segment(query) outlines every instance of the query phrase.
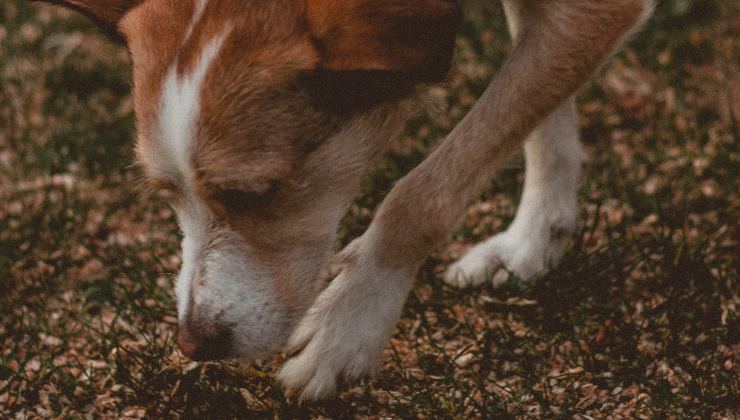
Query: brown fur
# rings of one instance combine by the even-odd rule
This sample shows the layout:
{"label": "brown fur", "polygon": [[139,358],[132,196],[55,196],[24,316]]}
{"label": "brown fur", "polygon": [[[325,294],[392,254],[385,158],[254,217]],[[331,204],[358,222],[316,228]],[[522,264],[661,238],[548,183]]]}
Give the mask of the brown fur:
{"label": "brown fur", "polygon": [[334,0],[313,0],[308,2],[308,23],[322,59],[321,68],[329,70],[377,70],[403,72],[414,72],[416,80],[438,81],[445,76],[451,62],[455,31],[461,15],[457,2],[450,0],[433,0],[400,2],[396,0],[348,0],[339,2]]}

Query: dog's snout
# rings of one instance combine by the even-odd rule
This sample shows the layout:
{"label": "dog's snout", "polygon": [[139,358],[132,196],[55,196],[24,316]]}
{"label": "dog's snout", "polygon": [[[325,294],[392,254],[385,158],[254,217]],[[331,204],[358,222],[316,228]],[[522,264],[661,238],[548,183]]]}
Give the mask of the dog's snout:
{"label": "dog's snout", "polygon": [[212,335],[203,335],[192,332],[190,328],[186,326],[182,326],[179,330],[178,337],[178,346],[181,352],[190,359],[197,361],[202,361],[222,359],[228,357],[231,353],[232,342],[231,335],[228,331],[221,330],[217,333]]}

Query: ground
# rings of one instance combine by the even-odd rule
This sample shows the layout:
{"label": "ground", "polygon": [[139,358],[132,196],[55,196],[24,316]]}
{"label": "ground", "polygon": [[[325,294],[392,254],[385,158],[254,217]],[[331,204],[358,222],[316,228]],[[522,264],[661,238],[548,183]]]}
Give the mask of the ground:
{"label": "ground", "polygon": [[[730,418],[738,416],[740,371],[739,275],[740,161],[738,143],[740,108],[739,5],[721,0],[663,0],[651,22],[579,93],[580,127],[589,157],[580,193],[581,215],[573,246],[560,266],[530,285],[512,279],[500,289],[455,290],[444,285],[439,274],[470,245],[503,229],[512,220],[521,187],[523,164],[521,156],[513,158],[470,209],[450,243],[434,254],[422,268],[377,377],[347,386],[335,399],[301,405],[283,394],[273,378],[282,357],[256,362],[194,363],[177,352],[173,277],[179,266],[179,234],[173,214],[162,198],[141,196],[134,186],[141,173],[132,164],[133,125],[129,61],[125,49],[101,36],[95,27],[74,14],[20,0],[0,2],[0,382],[0,417],[192,417],[318,417],[379,416],[433,418],[501,417]],[[468,16],[461,30],[455,68],[448,82],[432,88],[399,143],[375,166],[342,225],[342,244],[362,232],[391,183],[416,164],[470,107],[510,48],[500,10]]]}

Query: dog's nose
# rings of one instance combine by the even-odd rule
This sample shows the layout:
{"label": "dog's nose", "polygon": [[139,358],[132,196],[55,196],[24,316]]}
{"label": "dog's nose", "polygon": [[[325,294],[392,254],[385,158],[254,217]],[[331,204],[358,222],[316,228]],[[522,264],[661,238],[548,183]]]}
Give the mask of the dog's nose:
{"label": "dog's nose", "polygon": [[222,359],[228,357],[231,352],[231,334],[227,332],[223,331],[211,336],[200,336],[192,333],[186,326],[180,328],[178,335],[178,346],[181,352],[190,359],[197,361],[202,361]]}

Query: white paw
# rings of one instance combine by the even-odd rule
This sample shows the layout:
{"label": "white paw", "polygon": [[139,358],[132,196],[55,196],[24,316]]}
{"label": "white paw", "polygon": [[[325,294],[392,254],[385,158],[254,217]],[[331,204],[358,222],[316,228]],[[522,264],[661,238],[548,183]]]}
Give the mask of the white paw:
{"label": "white paw", "polygon": [[338,382],[355,380],[372,372],[379,364],[382,352],[394,330],[412,282],[412,276],[380,269],[365,258],[350,258],[340,273],[320,295],[289,339],[286,349],[287,354],[296,353],[285,363],[278,374],[278,378],[288,390],[296,392],[301,400],[323,398],[335,392]]}
{"label": "white paw", "polygon": [[550,267],[556,264],[564,253],[567,241],[563,234],[527,235],[520,235],[507,231],[476,245],[465,255],[449,267],[443,275],[443,280],[448,284],[457,288],[476,287],[490,280],[495,288],[508,280],[510,274],[512,273],[522,280],[528,281],[543,273]]}

